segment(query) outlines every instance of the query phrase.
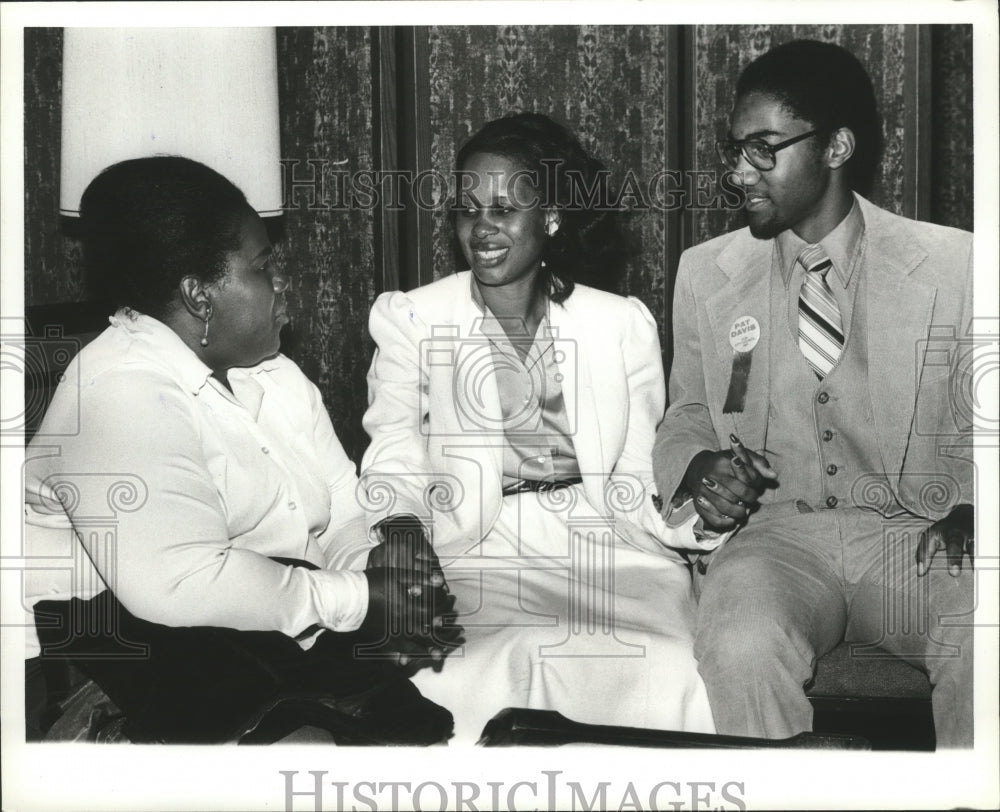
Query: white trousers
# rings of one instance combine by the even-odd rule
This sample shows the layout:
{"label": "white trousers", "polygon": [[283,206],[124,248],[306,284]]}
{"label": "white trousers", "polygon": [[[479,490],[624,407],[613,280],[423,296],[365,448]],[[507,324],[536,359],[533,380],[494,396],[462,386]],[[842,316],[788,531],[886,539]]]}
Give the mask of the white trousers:
{"label": "white trousers", "polygon": [[488,537],[472,551],[437,549],[465,629],[466,645],[449,655],[439,670],[423,669],[413,679],[424,695],[451,710],[455,717],[457,743],[475,743],[489,719],[506,707],[553,709],[579,722],[714,733],[707,695],[693,656],[694,602],[688,570],[678,555],[664,548],[663,556],[633,547],[588,503],[580,485],[546,494],[526,493],[505,497],[500,516]]}

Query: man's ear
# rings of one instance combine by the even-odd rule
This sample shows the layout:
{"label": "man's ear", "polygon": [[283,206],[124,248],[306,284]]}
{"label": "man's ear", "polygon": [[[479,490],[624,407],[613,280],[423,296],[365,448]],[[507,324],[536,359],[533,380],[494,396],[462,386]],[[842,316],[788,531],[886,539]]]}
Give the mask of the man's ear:
{"label": "man's ear", "polygon": [[851,157],[855,150],[855,137],[852,130],[846,127],[841,127],[832,134],[827,148],[828,164],[831,169],[841,168]]}
{"label": "man's ear", "polygon": [[181,302],[188,313],[200,320],[204,321],[210,312],[212,307],[211,298],[205,285],[198,276],[184,276],[179,284],[179,291]]}

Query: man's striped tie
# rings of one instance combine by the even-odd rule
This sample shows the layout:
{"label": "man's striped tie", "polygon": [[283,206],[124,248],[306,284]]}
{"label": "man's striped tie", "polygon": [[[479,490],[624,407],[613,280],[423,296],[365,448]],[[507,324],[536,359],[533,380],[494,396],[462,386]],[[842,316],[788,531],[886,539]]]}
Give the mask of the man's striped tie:
{"label": "man's striped tie", "polygon": [[822,380],[835,365],[841,354],[844,344],[844,336],[839,308],[826,279],[832,263],[820,244],[806,246],[799,255],[798,260],[806,270],[800,293],[798,309],[799,313],[798,336],[800,349],[818,377]]}

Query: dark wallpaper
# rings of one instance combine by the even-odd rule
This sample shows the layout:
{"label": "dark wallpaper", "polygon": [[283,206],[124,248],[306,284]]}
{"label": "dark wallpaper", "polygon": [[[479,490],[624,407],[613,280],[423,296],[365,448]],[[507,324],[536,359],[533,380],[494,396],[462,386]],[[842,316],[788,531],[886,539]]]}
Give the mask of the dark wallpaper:
{"label": "dark wallpaper", "polygon": [[[377,293],[374,266],[374,213],[365,208],[308,208],[308,195],[299,195],[299,206],[285,212],[285,234],[281,244],[281,261],[295,281],[288,295],[293,314],[291,333],[282,348],[320,389],[339,437],[349,455],[358,461],[368,441],[360,423],[367,401],[365,377],[374,347],[367,334],[367,315]],[[369,28],[278,28],[279,94],[283,159],[300,161],[298,167],[285,166],[299,177],[310,177],[309,159],[327,160],[331,169],[352,171],[372,168],[372,90],[369,63],[370,45]],[[324,188],[324,202],[332,206],[335,196],[332,189]]]}
{"label": "dark wallpaper", "polygon": [[973,95],[972,66],[973,50],[971,25],[941,25],[932,27],[933,51],[931,133],[931,221],[972,231],[974,206],[973,191],[974,168],[973,157]]}
{"label": "dark wallpaper", "polygon": [[[486,122],[511,112],[535,111],[547,114],[574,129],[586,149],[603,161],[612,172],[612,188],[621,188],[627,170],[644,179],[668,167],[667,156],[671,135],[664,123],[671,92],[667,77],[667,33],[664,27],[646,26],[611,27],[605,26],[476,26],[429,28],[431,159],[435,170],[451,171],[455,154],[462,143]],[[630,264],[622,290],[642,298],[664,328],[669,310],[665,289],[666,246],[664,214],[650,210],[634,218],[629,229],[635,257]],[[443,208],[435,213],[432,242],[436,278],[456,270],[450,233]]]}
{"label": "dark wallpaper", "polygon": [[[907,91],[907,29],[902,26],[703,26],[687,29],[652,26],[440,26],[416,30],[426,38],[426,75],[429,85],[430,162],[434,169],[450,171],[457,146],[487,120],[518,109],[546,112],[568,124],[621,181],[628,172],[645,179],[664,169],[718,169],[712,143],[725,132],[735,79],[741,66],[773,45],[802,35],[839,42],[854,51],[870,70],[884,115],[887,150],[873,198],[888,209],[901,211],[906,191],[903,154]],[[309,209],[304,203],[284,214],[281,260],[295,278],[290,296],[296,315],[284,349],[320,387],[344,447],[357,460],[366,443],[360,422],[366,402],[365,376],[372,350],[366,327],[367,313],[381,285],[376,272],[376,210]],[[309,175],[308,159],[318,159],[345,170],[374,168],[372,123],[374,119],[371,28],[278,28],[278,48],[282,154],[287,161],[299,161],[297,176]],[[25,30],[25,302],[27,306],[86,301],[78,244],[61,232],[58,211],[62,30],[51,28]],[[931,185],[930,220],[972,229],[972,26],[930,26],[930,110],[922,113],[931,139],[928,164],[916,178]],[[677,216],[650,209],[631,218],[630,233],[635,250],[622,290],[642,298],[657,318],[667,354],[672,281],[678,250],[727,230],[740,219],[726,212],[692,211],[681,230]],[[429,226],[435,277],[455,268],[443,201]]]}

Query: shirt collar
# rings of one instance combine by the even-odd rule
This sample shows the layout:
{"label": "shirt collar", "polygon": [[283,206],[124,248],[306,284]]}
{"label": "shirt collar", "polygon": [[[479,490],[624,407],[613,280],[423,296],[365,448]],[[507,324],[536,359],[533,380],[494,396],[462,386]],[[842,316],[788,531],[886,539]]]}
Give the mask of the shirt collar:
{"label": "shirt collar", "polygon": [[[501,322],[487,306],[473,275],[470,274],[471,297],[476,307],[483,315],[478,324],[478,329],[480,333],[488,338],[492,344],[505,353],[515,358],[520,358],[513,346]],[[527,364],[536,362],[552,344],[547,301],[546,309],[535,335],[531,337],[532,343],[524,362]]]}
{"label": "shirt collar", "polygon": [[[212,371],[182,340],[174,330],[156,318],[123,307],[108,319],[113,328],[121,330],[133,340],[140,341],[158,362],[169,368],[182,386],[196,396],[203,392],[206,385],[211,385]],[[246,381],[244,392],[260,388],[254,379],[261,373],[273,370],[277,363],[275,359],[268,359],[258,364],[245,368],[234,368],[229,371],[231,385],[238,381]],[[234,397],[219,383],[215,388],[228,399]],[[260,396],[254,395],[252,399],[259,405]]]}
{"label": "shirt collar", "polygon": [[182,341],[175,331],[162,322],[150,316],[123,307],[108,319],[110,324],[134,340],[140,341],[147,347],[160,363],[170,368],[183,387],[195,395],[199,394],[212,374],[212,370],[198,358],[196,354]]}
{"label": "shirt collar", "polygon": [[[849,285],[855,270],[857,255],[865,229],[864,218],[856,197],[849,212],[837,226],[821,240],[821,245],[833,263],[834,274],[845,289]],[[779,234],[776,239],[778,248],[780,267],[784,284],[788,286],[794,266],[801,251],[808,244],[789,228]]]}

